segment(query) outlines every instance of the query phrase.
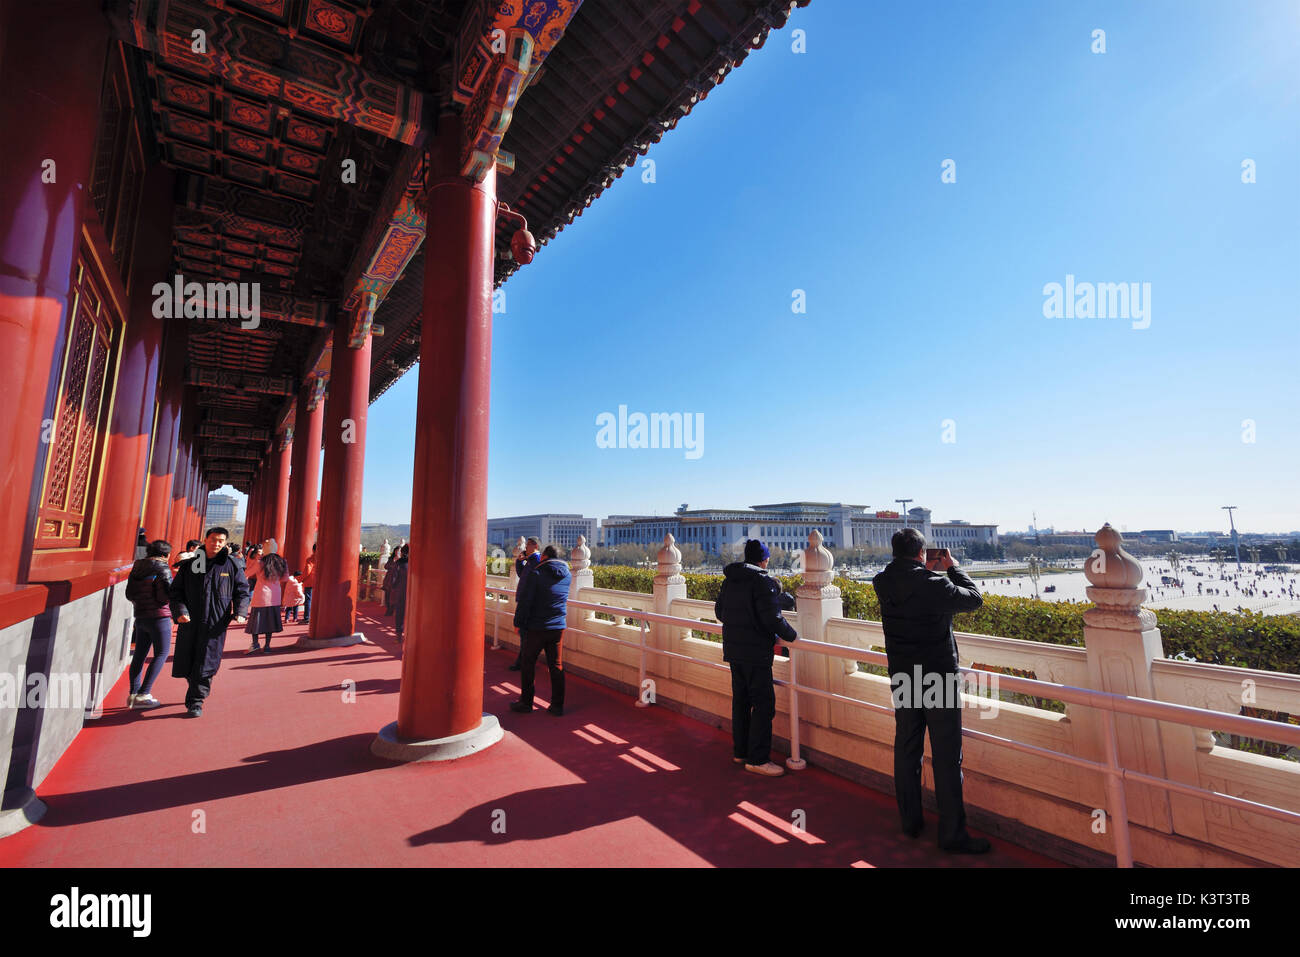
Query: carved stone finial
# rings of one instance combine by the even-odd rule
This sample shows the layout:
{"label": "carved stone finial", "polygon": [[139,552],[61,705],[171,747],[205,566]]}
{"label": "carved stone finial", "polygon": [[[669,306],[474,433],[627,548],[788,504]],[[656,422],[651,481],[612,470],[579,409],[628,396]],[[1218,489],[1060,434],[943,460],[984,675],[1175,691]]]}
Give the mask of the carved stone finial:
{"label": "carved stone finial", "polygon": [[587,569],[590,565],[590,559],[591,553],[586,543],[585,536],[580,535],[575,546],[571,551],[569,557],[570,561],[571,571],[575,572]]}
{"label": "carved stone finial", "polygon": [[674,545],[675,540],[671,533],[667,533],[664,538],[663,545],[657,555],[658,566],[654,581],[658,584],[680,584],[686,582],[681,573],[681,551]]}
{"label": "carved stone finial", "polygon": [[1098,546],[1085,561],[1085,575],[1090,584],[1086,591],[1089,598],[1097,607],[1084,613],[1085,624],[1095,627],[1131,631],[1141,631],[1154,628],[1156,624],[1155,613],[1140,606],[1147,596],[1146,590],[1138,587],[1143,578],[1143,571],[1140,563],[1122,548],[1122,535],[1106,522],[1096,534],[1095,539]]}
{"label": "carved stone finial", "polygon": [[823,543],[825,537],[815,528],[808,536],[809,547],[802,553],[802,566],[803,584],[796,589],[796,595],[802,597],[817,597],[830,599],[840,597],[840,590],[834,585],[833,556]]}

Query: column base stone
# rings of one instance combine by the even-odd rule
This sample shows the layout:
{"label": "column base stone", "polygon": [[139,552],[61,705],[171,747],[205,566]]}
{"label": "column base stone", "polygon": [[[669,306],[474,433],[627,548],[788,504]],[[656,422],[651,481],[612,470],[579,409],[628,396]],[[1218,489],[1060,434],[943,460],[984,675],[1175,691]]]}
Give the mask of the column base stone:
{"label": "column base stone", "polygon": [[297,646],[309,649],[316,649],[334,647],[341,647],[364,643],[370,643],[362,633],[357,632],[347,635],[330,638],[318,638],[314,639],[307,636],[300,637],[296,643]]}
{"label": "column base stone", "polygon": [[502,739],[504,734],[496,715],[484,713],[480,724],[475,728],[459,734],[437,739],[413,740],[398,738],[397,721],[385,726],[371,744],[371,752],[378,757],[401,762],[445,761],[454,760],[484,750]]}
{"label": "column base stone", "polygon": [[10,836],[41,820],[47,811],[47,805],[36,796],[34,790],[24,787],[5,794],[4,799],[0,806],[0,839]]}

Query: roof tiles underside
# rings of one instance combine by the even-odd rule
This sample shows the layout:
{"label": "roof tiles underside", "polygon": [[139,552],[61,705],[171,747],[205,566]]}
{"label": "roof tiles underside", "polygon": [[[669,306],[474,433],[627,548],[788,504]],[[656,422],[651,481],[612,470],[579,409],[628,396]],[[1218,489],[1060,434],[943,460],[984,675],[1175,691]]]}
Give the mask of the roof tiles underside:
{"label": "roof tiles underside", "polygon": [[[500,197],[525,215],[540,243],[550,240],[683,117],[746,56],[756,39],[761,46],[769,29],[785,25],[791,0],[587,0],[550,57],[540,79],[523,93],[502,147],[515,155],[515,173],[498,181]],[[502,221],[497,234],[497,282],[503,281],[519,266],[506,253],[513,227]]]}
{"label": "roof tiles underside", "polygon": [[[769,30],[785,25],[791,0],[586,0],[563,38],[551,54],[539,79],[522,94],[502,148],[515,154],[515,173],[497,178],[499,197],[525,215],[539,241],[546,243],[592,201],[670,129],[757,45],[761,47]],[[423,253],[408,266],[375,319],[385,327],[385,342],[376,345],[372,367],[372,401],[387,390],[418,359]],[[507,252],[514,225],[500,219],[497,233],[495,279],[501,284],[519,267]]]}

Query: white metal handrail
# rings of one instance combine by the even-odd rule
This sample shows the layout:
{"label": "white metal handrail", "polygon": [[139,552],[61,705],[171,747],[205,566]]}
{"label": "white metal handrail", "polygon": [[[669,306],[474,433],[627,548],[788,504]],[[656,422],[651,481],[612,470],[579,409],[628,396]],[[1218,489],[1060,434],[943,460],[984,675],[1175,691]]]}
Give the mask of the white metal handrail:
{"label": "white metal handrail", "polygon": [[[1115,809],[1117,865],[1133,867],[1126,799],[1122,782],[1127,780],[1263,815],[1288,823],[1300,824],[1300,813],[1124,768],[1120,763],[1114,717],[1119,714],[1223,731],[1300,747],[1300,726],[1170,703],[961,667],[960,673],[995,678],[998,688],[1097,709],[1103,720],[1104,763],[963,727],[963,736],[1105,774],[1107,791]],[[649,705],[644,695],[646,654],[680,659],[727,672],[727,665],[646,645],[648,622],[722,635],[722,625],[701,620],[571,599],[568,606],[640,621],[639,642],[576,628],[566,630],[640,650],[637,706]],[[790,689],[791,756],[786,763],[792,770],[802,769],[806,763],[800,756],[799,695],[803,693],[890,715],[895,709],[797,683],[796,655],[790,654],[790,680],[774,679],[773,683]],[[786,649],[887,666],[887,657],[883,652],[799,638],[796,645],[780,642]],[[513,592],[488,584],[485,591],[513,598]]]}

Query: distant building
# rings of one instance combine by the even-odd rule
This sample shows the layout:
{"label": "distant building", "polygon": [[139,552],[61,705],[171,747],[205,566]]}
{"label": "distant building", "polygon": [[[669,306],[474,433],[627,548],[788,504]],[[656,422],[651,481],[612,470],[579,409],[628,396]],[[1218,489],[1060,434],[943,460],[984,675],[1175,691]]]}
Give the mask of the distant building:
{"label": "distant building", "polygon": [[889,548],[892,535],[906,526],[916,527],[936,547],[963,549],[977,543],[998,544],[997,525],[977,525],[961,521],[933,523],[930,510],[915,506],[904,516],[893,510],[871,511],[867,506],[805,501],[756,505],[748,509],[680,509],[672,516],[610,516],[602,523],[603,543],[610,547],[623,544],[656,545],[670,532],[679,543],[699,545],[706,553],[718,554],[723,546],[738,546],[748,538],[758,538],[770,546],[792,551],[806,548],[811,531],[819,530],[827,547],[839,549],[862,548]]}
{"label": "distant building", "polygon": [[1150,543],[1171,543],[1179,541],[1178,533],[1174,530],[1170,529],[1150,529],[1148,530],[1143,530],[1138,533],[1140,539]]}
{"label": "distant building", "polygon": [[579,536],[585,536],[589,546],[597,545],[598,523],[597,518],[588,518],[576,513],[548,513],[542,514],[489,519],[487,540],[489,545],[496,545],[508,551],[519,537],[536,537],[543,545],[552,544],[568,549],[575,547]]}
{"label": "distant building", "polygon": [[206,523],[210,526],[221,526],[235,523],[238,501],[234,496],[218,493],[212,493],[208,495]]}

